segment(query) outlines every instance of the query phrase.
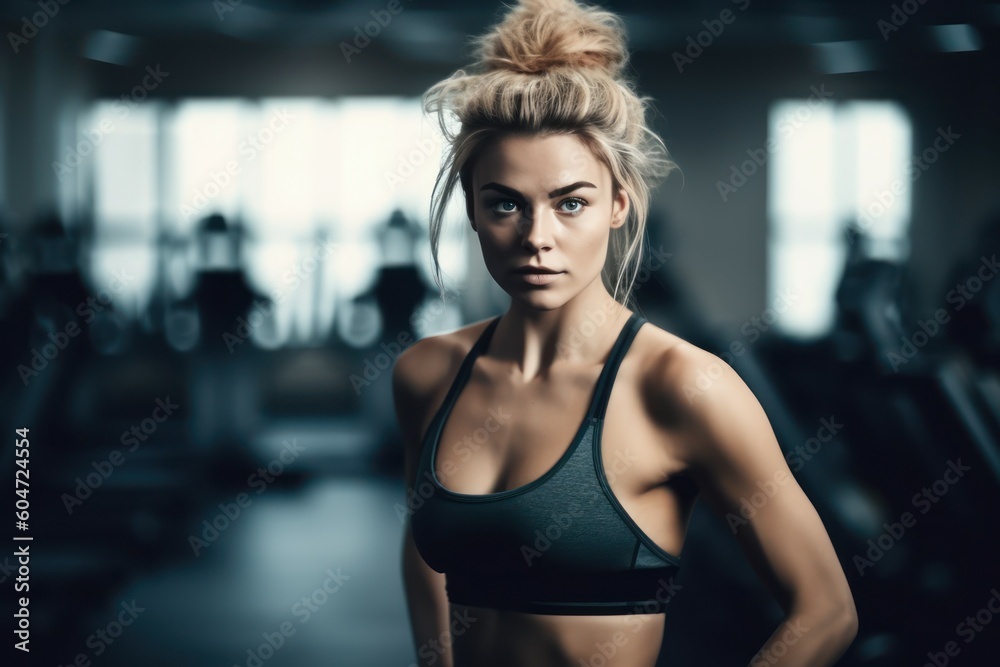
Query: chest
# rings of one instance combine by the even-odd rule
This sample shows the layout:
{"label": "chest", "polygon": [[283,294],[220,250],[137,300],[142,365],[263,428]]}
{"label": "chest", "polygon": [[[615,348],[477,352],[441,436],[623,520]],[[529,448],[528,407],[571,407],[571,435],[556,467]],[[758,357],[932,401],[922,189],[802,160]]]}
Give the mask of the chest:
{"label": "chest", "polygon": [[[468,381],[446,415],[433,462],[440,485],[459,494],[490,494],[517,488],[538,480],[558,465],[586,427],[588,412],[598,397],[597,385],[602,367],[566,366],[530,384],[516,383],[478,359]],[[641,364],[628,358],[619,367],[608,394],[604,420],[594,426],[601,431],[593,443],[599,447],[605,475],[619,493],[638,495],[664,481],[676,466],[663,444],[663,435],[648,417],[641,390]]]}

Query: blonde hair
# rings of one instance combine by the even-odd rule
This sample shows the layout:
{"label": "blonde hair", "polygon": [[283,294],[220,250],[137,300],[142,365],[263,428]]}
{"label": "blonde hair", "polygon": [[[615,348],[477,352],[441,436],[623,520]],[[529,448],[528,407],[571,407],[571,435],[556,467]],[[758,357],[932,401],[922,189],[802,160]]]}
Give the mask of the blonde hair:
{"label": "blonde hair", "polygon": [[[472,74],[461,69],[429,88],[422,98],[424,112],[437,114],[438,125],[449,146],[434,185],[430,210],[430,238],[437,285],[442,288],[438,251],[446,207],[457,184],[461,184],[468,204],[471,199],[471,175],[476,156],[489,143],[507,134],[572,134],[578,137],[610,171],[615,193],[622,187],[630,199],[629,214],[621,227],[611,230],[609,255],[614,265],[615,280],[612,289],[607,264],[602,271],[602,279],[616,301],[627,304],[641,266],[642,250],[651,189],[676,166],[661,139],[648,127],[645,115],[652,98],[638,96],[624,72],[629,59],[624,24],[616,14],[569,0],[523,0],[484,35],[472,38],[476,58]],[[460,122],[456,133],[448,126],[449,113]],[[629,283],[622,299],[617,298],[623,281]]]}

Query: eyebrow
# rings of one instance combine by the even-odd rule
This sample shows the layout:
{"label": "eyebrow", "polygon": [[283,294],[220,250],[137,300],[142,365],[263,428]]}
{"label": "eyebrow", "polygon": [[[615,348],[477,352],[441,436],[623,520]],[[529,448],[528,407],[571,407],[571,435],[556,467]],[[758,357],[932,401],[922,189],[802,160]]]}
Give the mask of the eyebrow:
{"label": "eyebrow", "polygon": [[[579,181],[574,183],[558,188],[548,193],[548,198],[553,198],[561,196],[581,187],[586,187],[595,188],[598,186],[586,181]],[[518,197],[524,197],[521,193],[514,189],[494,182],[491,182],[481,186],[480,191],[491,189],[496,190],[502,193]]]}

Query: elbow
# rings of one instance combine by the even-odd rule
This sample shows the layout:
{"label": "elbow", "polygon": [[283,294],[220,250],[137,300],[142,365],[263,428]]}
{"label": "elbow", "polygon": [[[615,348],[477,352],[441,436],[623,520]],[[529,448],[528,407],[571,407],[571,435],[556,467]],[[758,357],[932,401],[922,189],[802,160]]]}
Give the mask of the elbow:
{"label": "elbow", "polygon": [[856,607],[852,597],[848,596],[844,602],[829,610],[824,615],[825,625],[844,651],[854,642],[859,630],[859,620]]}
{"label": "elbow", "polygon": [[855,602],[851,591],[849,587],[845,586],[836,609],[836,616],[839,620],[839,626],[842,631],[845,643],[845,647],[850,645],[857,636],[859,628],[859,618]]}
{"label": "elbow", "polygon": [[859,622],[857,613],[853,601],[845,607],[842,607],[834,618],[831,624],[833,651],[835,655],[839,657],[846,653],[855,640],[859,630]]}
{"label": "elbow", "polygon": [[859,620],[856,607],[853,598],[849,598],[848,602],[841,610],[841,621],[845,648],[851,644],[857,636],[859,628]]}
{"label": "elbow", "polygon": [[852,597],[848,595],[845,599],[835,604],[827,604],[810,607],[808,611],[804,609],[799,613],[808,628],[816,628],[822,633],[824,643],[832,647],[836,646],[839,654],[845,651],[854,642],[859,630],[859,620],[855,604]]}

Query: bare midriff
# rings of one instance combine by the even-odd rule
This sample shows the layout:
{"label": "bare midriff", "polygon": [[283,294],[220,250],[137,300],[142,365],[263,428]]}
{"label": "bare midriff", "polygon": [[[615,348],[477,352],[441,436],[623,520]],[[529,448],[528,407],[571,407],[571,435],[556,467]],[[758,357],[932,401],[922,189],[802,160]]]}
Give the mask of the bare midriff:
{"label": "bare midriff", "polygon": [[640,609],[635,613],[599,616],[534,614],[474,607],[451,603],[452,667],[510,667],[519,666],[546,667],[654,667],[659,653],[663,637],[665,615],[644,613]]}

